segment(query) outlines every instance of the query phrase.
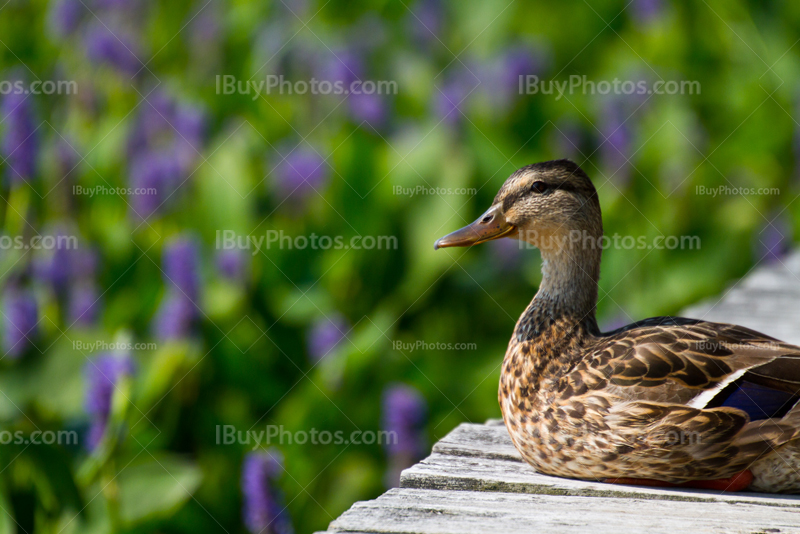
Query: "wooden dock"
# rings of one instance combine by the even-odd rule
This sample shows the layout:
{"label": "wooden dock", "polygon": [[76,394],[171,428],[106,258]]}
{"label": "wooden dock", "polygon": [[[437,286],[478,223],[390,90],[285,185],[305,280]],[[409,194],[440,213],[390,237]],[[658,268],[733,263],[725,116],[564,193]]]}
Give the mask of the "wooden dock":
{"label": "wooden dock", "polygon": [[[417,534],[520,533],[680,533],[800,533],[800,497],[745,492],[733,493],[678,489],[663,489],[579,481],[541,475],[522,461],[501,421],[493,420],[483,424],[463,423],[435,445],[429,457],[403,472],[400,486],[371,501],[359,502],[330,524],[328,533],[412,533]],[[719,296],[685,310],[681,315],[715,321],[741,324],[800,346],[800,256],[799,252],[776,264],[758,267]]]}

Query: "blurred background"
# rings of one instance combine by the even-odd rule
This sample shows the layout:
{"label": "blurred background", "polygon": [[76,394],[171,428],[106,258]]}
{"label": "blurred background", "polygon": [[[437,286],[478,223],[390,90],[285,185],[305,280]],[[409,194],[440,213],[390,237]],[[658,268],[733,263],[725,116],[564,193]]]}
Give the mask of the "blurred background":
{"label": "blurred background", "polygon": [[[621,1],[433,0],[368,1],[320,0],[0,0],[0,118],[2,341],[0,364],[0,532],[288,533],[320,530],[357,500],[373,498],[397,482],[399,470],[427,454],[432,444],[461,422],[499,417],[496,394],[500,363],[516,319],[534,294],[541,277],[538,253],[506,240],[470,249],[433,250],[433,241],[482,214],[509,173],[530,162],[567,157],[582,166],[598,187],[607,236],[696,236],[696,247],[610,247],[604,254],[598,317],[607,329],[644,317],[670,313],[720,292],[761,262],[780,262],[798,228],[800,9],[798,2],[625,0]],[[360,83],[363,91],[337,93],[330,86]],[[568,91],[551,90],[550,82],[577,84]]]}

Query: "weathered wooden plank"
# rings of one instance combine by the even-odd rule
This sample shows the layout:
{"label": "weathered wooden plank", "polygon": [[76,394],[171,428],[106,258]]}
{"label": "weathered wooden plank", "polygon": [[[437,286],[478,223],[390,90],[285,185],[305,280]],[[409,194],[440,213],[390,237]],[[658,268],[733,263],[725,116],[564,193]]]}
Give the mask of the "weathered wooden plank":
{"label": "weathered wooden plank", "polygon": [[432,452],[436,453],[463,456],[472,456],[490,459],[494,458],[522,462],[522,458],[514,446],[506,429],[501,420],[493,420],[484,425],[468,423],[462,423],[433,446]]}
{"label": "weathered wooden plank", "polygon": [[359,502],[332,523],[329,532],[354,533],[460,534],[498,532],[505,534],[530,533],[590,533],[594,534],[691,532],[696,534],[727,533],[800,532],[800,513],[794,508],[758,506],[747,503],[719,502],[700,502],[518,494],[463,491],[443,491],[400,488],[391,490],[374,501]]}
{"label": "weathered wooden plank", "polygon": [[729,493],[684,489],[655,488],[601,483],[552,477],[538,473],[528,465],[524,463],[512,443],[504,426],[493,425],[461,424],[437,444],[430,457],[402,472],[400,486],[406,488],[469,491],[485,491],[555,495],[590,496],[601,496],[611,498],[630,498],[705,501],[747,502],[752,504],[790,506],[800,509],[800,498],[796,497],[753,493]]}

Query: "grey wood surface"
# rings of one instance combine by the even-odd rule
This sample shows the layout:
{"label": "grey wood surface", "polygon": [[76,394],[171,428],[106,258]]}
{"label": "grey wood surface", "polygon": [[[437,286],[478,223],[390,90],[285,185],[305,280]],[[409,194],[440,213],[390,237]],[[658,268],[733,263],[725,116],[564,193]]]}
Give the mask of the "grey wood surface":
{"label": "grey wood surface", "polygon": [[[357,503],[330,525],[328,533],[403,533],[426,534],[501,532],[505,534],[524,533],[678,533],[800,533],[800,497],[743,492],[729,493],[696,490],[652,488],[563,479],[539,474],[522,461],[501,421],[493,420],[483,424],[462,423],[435,445],[429,457],[403,472],[399,487],[374,500]],[[743,325],[785,341],[800,345],[800,251],[776,263],[758,267],[718,296],[684,310],[682,316]]]}
{"label": "grey wood surface", "polygon": [[542,495],[525,495],[509,493],[410,489],[399,488],[391,490],[376,500],[357,503],[347,512],[331,523],[331,532],[442,534],[494,533],[511,534],[573,533],[614,534],[624,532],[677,534],[682,533],[735,533],[798,532],[800,514],[796,509],[762,506],[746,503],[698,502]]}

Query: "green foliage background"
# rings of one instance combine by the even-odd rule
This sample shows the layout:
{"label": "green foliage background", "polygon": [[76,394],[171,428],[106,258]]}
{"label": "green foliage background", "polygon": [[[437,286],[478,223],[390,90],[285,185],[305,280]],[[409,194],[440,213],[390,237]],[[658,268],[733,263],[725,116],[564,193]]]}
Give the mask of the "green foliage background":
{"label": "green foliage background", "polygon": [[[800,211],[796,164],[800,19],[799,3],[731,0],[664,2],[654,19],[638,20],[627,2],[469,0],[444,3],[444,25],[429,45],[416,43],[410,30],[417,4],[404,1],[312,1],[294,17],[281,2],[234,0],[208,3],[183,0],[143,2],[137,16],[147,72],[137,80],[87,61],[78,37],[57,38],[48,27],[48,2],[11,0],[0,7],[0,69],[33,78],[77,80],[79,95],[34,96],[42,135],[41,171],[36,184],[4,191],[4,233],[23,234],[26,216],[39,228],[65,217],[64,192],[46,194],[60,178],[53,170],[53,148],[61,135],[73,139],[86,159],[78,168],[77,184],[127,186],[126,141],[139,105],[154,86],[209,112],[209,138],[202,158],[171,211],[140,225],[121,196],[74,197],[74,219],[83,241],[100,249],[104,312],[97,330],[68,329],[51,299],[41,290],[43,351],[19,362],[0,361],[0,426],[9,431],[81,428],[87,353],[73,349],[74,340],[151,342],[150,324],[165,290],[159,266],[163,244],[178,233],[193,231],[203,242],[202,332],[192,339],[133,353],[140,369],[117,398],[112,423],[124,429],[119,441],[89,455],[83,447],[6,445],[0,446],[0,531],[73,532],[242,532],[239,472],[246,445],[216,445],[216,425],[261,429],[268,424],[291,430],[379,430],[382,390],[393,381],[414,385],[429,403],[428,439],[431,444],[461,422],[500,416],[496,396],[499,367],[513,324],[534,293],[540,277],[537,252],[523,250],[519,260],[498,261],[503,251],[493,245],[434,252],[433,241],[479,216],[510,172],[528,163],[561,157],[563,120],[578,125],[583,141],[573,156],[598,185],[607,235],[697,235],[703,245],[697,250],[607,250],[604,256],[599,308],[600,324],[678,312],[682,307],[718,293],[755,265],[762,232],[777,215],[796,230]],[[549,58],[539,77],[567,82],[572,74],[593,80],[698,80],[702,91],[693,95],[648,95],[630,108],[630,180],[616,180],[601,159],[604,96],[586,94],[517,96],[503,109],[489,98],[470,98],[457,125],[441,122],[432,107],[449,72],[463,65],[489,62],[515,43],[536,44]],[[265,52],[258,47],[264,33],[278,35],[289,51],[304,47],[321,56],[371,38],[368,78],[397,80],[399,93],[388,99],[389,123],[376,129],[349,119],[340,97],[304,95],[218,95],[216,75],[261,79]],[[378,445],[315,445],[279,444],[287,470],[280,482],[296,532],[320,530],[357,500],[373,498],[384,490],[386,452]],[[216,232],[227,229],[258,236],[277,229],[288,235],[397,236],[397,250],[270,249],[253,255],[250,280],[243,288],[223,282],[213,271]],[[329,183],[302,208],[280,205],[270,187],[277,146],[304,138],[330,160]],[[347,341],[317,367],[306,354],[309,324],[338,310],[354,325]],[[221,30],[203,51],[192,45],[187,23],[200,8],[212,10]],[[780,195],[697,195],[697,186],[779,187]],[[394,342],[475,343],[475,350],[393,350]],[[395,195],[393,187],[476,188],[475,195]],[[1,255],[4,280],[25,262],[29,251],[7,250]]]}

